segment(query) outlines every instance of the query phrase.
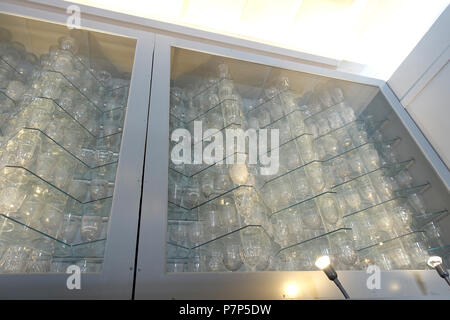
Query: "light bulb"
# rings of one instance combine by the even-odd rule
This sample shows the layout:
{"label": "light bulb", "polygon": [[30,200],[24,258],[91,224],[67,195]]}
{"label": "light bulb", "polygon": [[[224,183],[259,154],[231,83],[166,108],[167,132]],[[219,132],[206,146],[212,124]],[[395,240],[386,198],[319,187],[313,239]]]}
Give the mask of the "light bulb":
{"label": "light bulb", "polygon": [[428,259],[427,263],[430,267],[435,268],[437,266],[441,265],[442,263],[442,258],[438,256],[432,256]]}
{"label": "light bulb", "polygon": [[322,270],[329,266],[330,264],[330,260],[329,256],[325,255],[318,258],[315,262],[316,267]]}
{"label": "light bulb", "polygon": [[299,288],[297,284],[293,283],[288,283],[284,289],[286,299],[287,298],[293,298],[297,297],[299,290]]}
{"label": "light bulb", "polygon": [[248,169],[246,165],[244,164],[233,164],[231,168],[230,169],[230,176],[233,182],[238,185],[241,185],[246,183],[249,175]]}

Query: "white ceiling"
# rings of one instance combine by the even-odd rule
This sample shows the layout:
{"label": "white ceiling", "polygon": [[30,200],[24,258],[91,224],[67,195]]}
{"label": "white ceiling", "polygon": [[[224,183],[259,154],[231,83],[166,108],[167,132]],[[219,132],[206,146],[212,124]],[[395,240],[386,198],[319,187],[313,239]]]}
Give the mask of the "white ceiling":
{"label": "white ceiling", "polygon": [[104,0],[70,0],[73,2],[138,16],[243,38],[318,55],[368,65],[380,78],[387,79],[414,47],[443,10],[450,4],[449,0],[269,0]]}

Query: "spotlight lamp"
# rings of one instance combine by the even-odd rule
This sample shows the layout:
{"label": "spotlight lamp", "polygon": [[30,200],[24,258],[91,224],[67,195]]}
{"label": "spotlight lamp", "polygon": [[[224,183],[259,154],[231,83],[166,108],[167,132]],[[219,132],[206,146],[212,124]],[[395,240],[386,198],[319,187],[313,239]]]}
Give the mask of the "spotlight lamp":
{"label": "spotlight lamp", "polygon": [[327,275],[328,279],[334,282],[346,299],[350,298],[346,291],[338,279],[338,276],[331,264],[330,257],[326,255],[319,257],[315,262],[316,267],[321,270]]}
{"label": "spotlight lamp", "polygon": [[438,256],[432,256],[428,259],[427,263],[430,267],[435,269],[441,278],[443,278],[447,283],[450,287],[450,283],[449,274],[447,270],[446,270],[442,264],[442,258]]}

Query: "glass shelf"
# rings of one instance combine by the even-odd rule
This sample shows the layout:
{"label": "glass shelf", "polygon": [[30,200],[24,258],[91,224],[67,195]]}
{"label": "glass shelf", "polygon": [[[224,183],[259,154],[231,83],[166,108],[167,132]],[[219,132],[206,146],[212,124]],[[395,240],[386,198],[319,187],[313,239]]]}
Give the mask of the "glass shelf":
{"label": "glass shelf", "polygon": [[[37,98],[29,105],[21,111],[16,114],[2,129],[3,135],[2,140],[2,144],[6,144],[8,140],[13,139],[21,130],[32,130],[39,131],[44,136],[46,140],[50,140],[69,153],[87,166],[93,168],[107,164],[117,162],[118,154],[120,147],[121,137],[120,133],[98,138],[92,136],[90,132],[63,110],[52,106],[58,106],[53,100],[44,98]],[[50,113],[42,114],[41,107],[48,109],[48,111],[54,110],[53,117]],[[41,116],[31,116],[41,113]],[[52,117],[56,121],[50,121]],[[96,149],[99,150],[96,155]]]}
{"label": "glass shelf", "polygon": [[[415,159],[403,161],[405,149],[411,146],[409,137],[397,128],[399,121],[382,94],[373,87],[225,58],[173,47],[174,55],[178,58],[172,60],[169,127],[170,132],[178,128],[186,128],[191,131],[194,120],[203,120],[202,130],[213,127],[223,134],[225,128],[227,112],[233,115],[232,128],[245,130],[278,129],[279,143],[269,137],[266,146],[259,146],[257,165],[246,163],[245,174],[239,174],[223,164],[229,156],[250,155],[250,146],[229,155],[225,152],[211,164],[169,164],[167,232],[167,272],[207,272],[285,270],[316,270],[313,263],[319,254],[329,254],[338,270],[362,270],[357,250],[416,230],[420,223],[432,221],[447,214],[447,210],[422,210],[428,200],[428,193],[421,198],[431,184],[414,181],[407,171]],[[243,259],[245,234],[253,228],[266,235],[254,242],[255,256],[253,260]],[[264,155],[271,160],[279,154],[279,171],[264,176]],[[181,58],[190,59],[194,57],[203,63],[187,67]],[[206,140],[203,136],[190,145],[199,150],[208,144],[198,146]],[[392,231],[383,233],[382,225],[393,221]],[[216,187],[225,177],[230,182],[226,188]],[[217,81],[216,74],[226,74],[226,82]],[[226,264],[227,255],[233,255],[234,265]],[[383,211],[388,218],[373,222]],[[231,177],[244,183],[231,183]],[[193,239],[201,234],[201,229],[207,236]],[[413,241],[408,252],[414,253]],[[401,147],[396,149],[400,141],[405,141]],[[176,143],[169,141],[172,150]]]}
{"label": "glass shelf", "polygon": [[[110,217],[124,122],[135,53],[135,40],[90,31],[76,30],[71,31],[61,25],[24,18],[8,16],[1,25],[0,88],[0,207],[0,273],[9,272],[3,269],[5,256],[3,245],[24,247],[24,251],[33,262],[41,257],[49,258],[51,266],[47,262],[42,272],[66,272],[65,267],[71,264],[79,264],[83,272],[101,272],[108,227]],[[38,272],[24,268],[13,272]],[[37,249],[46,251],[35,257]],[[32,41],[35,37],[40,38],[38,42]]]}
{"label": "glass shelf", "polygon": [[290,245],[279,250],[275,255],[279,260],[279,271],[286,271],[309,270],[317,270],[314,264],[318,257],[325,255],[329,255],[332,264],[335,269],[340,270],[359,269],[358,260],[358,252],[352,247],[351,236],[352,230],[348,228],[340,228],[313,238]]}
{"label": "glass shelf", "polygon": [[212,196],[211,197],[200,202],[190,207],[175,203],[169,200],[168,203],[171,205],[175,206],[184,210],[195,210],[203,206],[230,194],[240,189],[249,188],[253,191],[251,192],[258,193],[253,185],[249,185],[243,184],[245,185],[235,185],[220,193]]}
{"label": "glass shelf", "polygon": [[[21,240],[19,237],[23,237],[27,238],[27,235],[30,235],[31,240],[39,234],[44,240],[56,242],[66,249],[66,247],[73,248],[79,248],[90,245],[94,243],[103,242],[107,240],[104,238],[88,241],[83,241],[79,234],[80,230],[76,230],[77,234],[75,236],[76,238],[70,243],[66,240],[64,235],[59,234],[51,235],[40,230],[36,227],[24,223],[12,217],[13,216],[18,217],[19,213],[10,213],[6,214],[0,213],[2,230],[2,240],[11,241],[15,240],[14,238]],[[109,218],[103,218],[100,220],[102,224],[107,224]],[[66,225],[62,225],[61,229],[68,228]],[[9,236],[8,232],[15,232]],[[81,220],[82,216],[80,214],[79,219]],[[72,226],[75,228],[81,226]],[[69,230],[72,232],[75,230]],[[59,252],[65,252],[64,250]],[[63,232],[67,230],[62,230]]]}
{"label": "glass shelf", "polygon": [[357,250],[363,265],[375,264],[383,270],[398,270],[407,269],[405,270],[415,269],[422,270],[427,269],[427,262],[429,255],[426,243],[426,234],[422,231],[414,231],[393,238],[384,240],[364,248]]}
{"label": "glass shelf", "polygon": [[[101,239],[94,241],[70,245],[43,233],[33,228],[25,226],[19,222],[0,214],[0,227],[2,258],[0,260],[0,273],[45,273],[50,272],[52,262],[59,257],[73,258],[80,257],[86,258],[103,256],[105,244],[105,239]],[[65,269],[57,271],[58,272],[65,272]]]}
{"label": "glass shelf", "polygon": [[[72,61],[72,68],[73,73],[69,74],[69,73],[56,70],[54,66],[50,65],[55,61],[46,64],[42,71],[47,72],[60,74],[68,82],[93,105],[97,108],[99,103],[97,92],[105,92],[115,88],[109,88],[101,81],[98,78],[87,64],[90,61],[84,57],[82,57],[75,55],[69,50],[59,50],[59,52],[69,56]],[[24,81],[29,80],[13,66],[2,58],[1,59],[1,66],[7,65],[11,71],[15,73],[20,80]],[[95,89],[91,88],[95,86]]]}
{"label": "glass shelf", "polygon": [[[296,171],[304,169],[305,170],[316,167],[317,168],[321,168],[320,170],[329,166],[333,167],[333,160],[341,158],[346,157],[350,158],[354,156],[359,156],[358,152],[362,151],[363,148],[367,148],[371,146],[375,148],[377,146],[381,144],[393,144],[397,143],[398,139],[393,139],[393,140],[381,142],[373,142],[369,141],[350,149],[326,159],[322,160],[315,159],[302,164],[291,169],[286,170],[280,174],[277,174],[273,176],[267,176],[264,183],[263,187],[267,184],[269,184],[288,175],[296,175]],[[283,145],[288,148],[295,146],[291,146],[292,143],[298,141],[297,138],[292,140]],[[330,185],[329,188],[333,188],[343,183],[350,181],[351,180],[346,180]],[[366,167],[361,158],[362,166],[361,170],[368,174]],[[356,171],[353,175],[354,176],[350,175],[351,179],[357,178],[358,176]],[[330,184],[334,179],[332,179],[327,181]],[[307,134],[300,137],[300,138],[309,136]],[[379,165],[379,167],[375,170],[377,170],[383,167]]]}
{"label": "glass shelf", "polygon": [[[393,196],[390,198],[373,204],[367,207],[362,208],[344,215],[344,218],[349,218],[354,215],[359,214],[368,214],[367,210],[375,208],[396,200],[402,200],[406,199],[409,194],[417,193],[421,193],[425,191],[430,185],[429,183],[403,188],[393,191]],[[424,214],[423,217],[429,217],[429,214]],[[420,215],[415,215],[418,217]]]}

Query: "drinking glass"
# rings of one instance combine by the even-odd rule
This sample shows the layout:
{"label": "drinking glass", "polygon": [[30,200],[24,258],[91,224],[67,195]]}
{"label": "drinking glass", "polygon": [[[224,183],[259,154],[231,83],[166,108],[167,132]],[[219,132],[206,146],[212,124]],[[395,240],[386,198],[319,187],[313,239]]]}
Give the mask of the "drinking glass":
{"label": "drinking glass", "polygon": [[84,242],[88,242],[96,240],[98,240],[101,234],[102,230],[102,217],[100,216],[86,214],[82,216],[81,221],[81,227],[80,232],[82,241]]}
{"label": "drinking glass", "polygon": [[322,223],[318,210],[316,206],[313,201],[310,201],[301,206],[301,219],[306,227],[313,229],[318,229],[321,227]]}
{"label": "drinking glass", "polygon": [[236,208],[239,214],[245,218],[249,218],[252,213],[256,202],[257,204],[257,197],[255,192],[253,188],[249,187],[241,187],[236,189],[233,193]]}
{"label": "drinking glass", "polygon": [[218,209],[216,204],[212,203],[208,203],[203,206],[204,207],[200,208],[204,213],[204,217],[207,227],[207,229],[211,235],[212,238],[216,238],[218,236],[223,233],[223,225],[221,212]]}
{"label": "drinking glass", "polygon": [[[211,110],[206,114],[206,121],[208,125],[208,128],[212,128],[220,130],[224,127],[224,118],[221,112],[222,111],[215,108]],[[240,123],[240,122],[239,118],[238,120],[237,118],[236,123]]]}
{"label": "drinking glass", "polygon": [[285,216],[285,222],[286,220],[289,235],[288,235],[290,239],[292,239],[291,243],[295,243],[304,240],[303,225],[303,223],[301,217],[301,212],[298,207],[293,207],[295,208],[290,208],[282,213],[281,214]]}
{"label": "drinking glass", "polygon": [[40,222],[42,232],[53,237],[58,237],[58,234],[64,221],[63,211],[52,204],[48,202],[43,209],[39,220]]}
{"label": "drinking glass", "polygon": [[264,254],[264,251],[267,250],[267,246],[268,240],[266,235],[258,228],[253,227],[249,227],[241,231],[241,244],[242,242],[241,258],[245,266],[252,271],[255,271],[256,267],[260,262],[261,258]]}
{"label": "drinking glass", "polygon": [[426,208],[424,200],[422,195],[418,193],[413,193],[409,195],[408,196],[408,202],[414,209],[417,213],[424,214],[426,213]]}
{"label": "drinking glass", "polygon": [[410,240],[405,239],[403,242],[405,249],[409,256],[411,260],[411,268],[416,269],[422,270],[427,269],[427,263],[429,256],[428,252],[428,248],[425,243],[422,239],[418,239],[417,238]]}
{"label": "drinking glass", "polygon": [[279,131],[279,143],[284,143],[290,140],[293,136],[291,132],[290,127],[286,119],[280,119],[270,128],[268,129],[278,129]]}
{"label": "drinking glass", "polygon": [[326,135],[331,129],[328,122],[327,118],[319,115],[319,116],[316,117],[316,125],[318,130],[318,134],[319,136]]}
{"label": "drinking glass", "polygon": [[317,204],[320,210],[321,214],[321,215],[326,223],[332,225],[336,225],[341,217],[341,215],[334,195],[330,194],[326,194],[317,198]]}
{"label": "drinking glass", "polygon": [[341,117],[337,109],[335,108],[331,108],[331,109],[327,115],[328,120],[331,131],[332,130],[338,129],[344,125],[344,122]]}
{"label": "drinking glass", "polygon": [[347,162],[352,172],[352,176],[357,176],[361,175],[365,172],[365,168],[364,163],[359,154],[356,150],[351,152],[350,151],[346,157]]}
{"label": "drinking glass", "polygon": [[69,183],[68,189],[68,193],[71,195],[75,198],[82,202],[84,202],[86,198],[89,186],[89,182],[85,180],[81,180],[75,179]]}
{"label": "drinking glass", "polygon": [[334,103],[332,96],[326,85],[319,85],[319,86],[315,91],[317,95],[322,106],[326,108],[332,106]]}
{"label": "drinking glass", "polygon": [[180,204],[181,201],[183,196],[184,184],[183,180],[184,180],[182,175],[172,170],[169,170],[168,192],[168,200],[171,202],[176,204]]}
{"label": "drinking glass", "polygon": [[187,244],[188,236],[188,226],[185,222],[181,221],[176,222],[172,224],[171,223],[169,232],[170,240],[176,244],[180,245],[184,245]]}
{"label": "drinking glass", "polygon": [[411,269],[411,260],[404,248],[396,241],[394,241],[388,244],[385,244],[381,247],[385,247],[381,250],[387,254],[396,267],[396,269]]}
{"label": "drinking glass", "polygon": [[390,234],[392,234],[393,229],[395,222],[391,212],[385,210],[384,206],[379,206],[375,208],[376,212],[376,221],[378,229],[379,229],[386,232]]}
{"label": "drinking glass", "polygon": [[212,243],[214,244],[209,245],[207,249],[208,254],[207,255],[206,263],[207,270],[213,272],[217,272],[224,271],[224,267],[223,260],[224,260],[223,253],[223,249],[221,244],[217,243]]}
{"label": "drinking glass", "polygon": [[309,184],[310,188],[311,187],[315,194],[319,193],[323,191],[325,187],[325,182],[323,176],[323,172],[320,163],[312,163],[312,164],[305,167],[305,170]]}
{"label": "drinking glass", "polygon": [[271,219],[271,223],[273,227],[273,229],[274,241],[278,243],[281,247],[286,247],[289,243],[289,239],[290,233],[288,223],[288,221],[283,213],[279,214],[275,214]]}
{"label": "drinking glass", "polygon": [[341,117],[344,121],[344,123],[349,123],[356,120],[356,116],[354,111],[347,103],[343,102],[341,102],[336,107]]}
{"label": "drinking glass", "polygon": [[219,82],[218,94],[221,101],[230,98],[233,93],[233,90],[234,86],[232,81],[228,79],[224,79]]}
{"label": "drinking glass", "polygon": [[[368,206],[376,204],[378,201],[378,196],[379,194],[372,185],[376,185],[376,181],[372,184],[371,178],[370,180],[367,176],[364,176],[359,179],[358,179],[356,187],[358,189],[362,199]],[[384,199],[382,200],[386,200],[388,199]]]}
{"label": "drinking glass", "polygon": [[[218,65],[218,70],[219,78],[222,79],[230,78],[229,77],[229,69],[228,64],[227,64],[223,62]],[[222,81],[224,80],[220,80]]]}
{"label": "drinking glass", "polygon": [[425,231],[430,247],[435,248],[440,247],[444,245],[442,237],[443,234],[441,229],[437,223],[433,221],[431,221],[424,226],[423,229]]}
{"label": "drinking glass", "polygon": [[206,262],[206,255],[202,252],[199,250],[195,250],[193,254],[189,257],[188,266],[188,270],[191,272],[203,272],[207,271]]}
{"label": "drinking glass", "polygon": [[63,73],[65,75],[71,74],[73,70],[73,57],[71,53],[64,50],[56,50],[54,54],[52,55],[51,53],[52,64],[53,70],[59,72]]}
{"label": "drinking glass", "polygon": [[358,255],[351,240],[344,232],[338,232],[330,235],[330,242],[332,245],[335,256],[338,259],[339,263],[343,264],[345,268],[353,268],[358,262]]}
{"label": "drinking glass", "polygon": [[92,200],[96,200],[106,198],[108,194],[108,181],[104,179],[95,178],[90,181],[90,189],[89,187],[91,201]]}
{"label": "drinking glass", "polygon": [[287,121],[291,131],[293,137],[297,137],[305,133],[306,132],[304,120],[302,115],[300,111],[295,111],[290,113],[287,117]]}
{"label": "drinking glass", "polygon": [[364,144],[368,142],[368,138],[366,130],[364,123],[358,122],[348,126],[348,133],[351,137],[356,147]]}
{"label": "drinking glass", "polygon": [[42,72],[40,77],[38,81],[37,87],[40,92],[40,96],[45,98],[54,99],[58,99],[60,95],[63,81],[61,74],[54,72]]}
{"label": "drinking glass", "polygon": [[230,166],[229,173],[230,177],[234,184],[238,185],[242,185],[246,183],[249,178],[249,174],[247,165],[244,163],[236,163]]}
{"label": "drinking glass", "polygon": [[219,207],[218,209],[220,213],[223,218],[223,222],[226,227],[228,231],[230,231],[238,225],[238,218],[237,211],[235,206],[234,201],[231,197],[225,197],[219,200]]}
{"label": "drinking glass", "polygon": [[185,188],[183,196],[183,205],[188,208],[195,207],[193,206],[197,205],[200,200],[200,188],[199,183],[196,177],[192,177]]}
{"label": "drinking glass", "polygon": [[206,221],[196,221],[192,223],[191,222],[189,230],[188,235],[191,245],[195,246],[199,245],[205,241],[207,240],[207,226],[205,222]]}
{"label": "drinking glass", "polygon": [[339,182],[344,182],[349,180],[351,176],[351,169],[348,164],[346,160],[343,156],[339,156],[331,161],[334,172],[333,174],[336,178],[335,180]]}
{"label": "drinking glass", "polygon": [[29,256],[31,252],[31,248],[26,246],[20,245],[14,245],[7,248],[0,260],[0,270],[4,273],[18,273],[25,272],[26,263]]}
{"label": "drinking glass", "polygon": [[325,152],[325,155],[321,157],[326,159],[333,157],[339,153],[339,144],[338,142],[333,135],[329,134],[324,136],[317,140],[317,144],[321,144],[322,147]]}
{"label": "drinking glass", "polygon": [[47,99],[35,99],[24,111],[24,116],[28,121],[27,127],[43,130],[46,130],[47,127],[52,120],[53,116],[53,113],[55,109],[54,105],[52,101]]}
{"label": "drinking glass", "polygon": [[241,257],[241,246],[239,242],[234,239],[227,239],[224,244],[223,249],[223,263],[225,267],[228,271],[236,271],[240,269],[243,263]]}
{"label": "drinking glass", "polygon": [[369,145],[365,145],[359,149],[360,155],[362,159],[364,162],[366,168],[369,172],[377,169],[380,168],[380,159],[377,151],[372,145],[368,144]]}
{"label": "drinking glass", "polygon": [[200,190],[205,198],[208,199],[214,192],[214,180],[215,176],[213,171],[209,169],[204,170],[201,174],[200,172],[199,178],[200,186]]}
{"label": "drinking glass", "polygon": [[99,145],[97,150],[95,150],[94,157],[96,165],[103,165],[111,163],[113,161],[114,153],[108,149],[107,149],[105,145]]}
{"label": "drinking glass", "polygon": [[412,185],[413,179],[408,170],[406,169],[402,170],[395,176],[395,178],[399,186],[400,187],[409,187]]}
{"label": "drinking glass", "polygon": [[29,256],[29,259],[26,264],[25,268],[25,272],[30,273],[46,273],[50,271],[52,259],[52,256],[48,253],[44,251],[35,249],[33,250],[32,250]]}
{"label": "drinking glass", "polygon": [[334,88],[330,88],[330,94],[335,105],[343,101],[345,97],[344,92],[341,88],[337,87],[332,87]]}
{"label": "drinking glass", "polygon": [[18,214],[19,212],[18,220],[26,225],[30,226],[34,225],[36,221],[39,221],[40,217],[41,217],[43,208],[44,208],[44,204],[41,202],[34,199],[33,198],[33,197],[29,195],[23,203],[20,208]]}
{"label": "drinking glass", "polygon": [[11,170],[11,172],[7,173],[5,179],[5,183],[0,190],[0,212],[6,213],[9,212],[16,212],[20,208],[22,204],[25,199],[28,192],[26,183],[28,182],[27,176],[20,171],[15,170]]}
{"label": "drinking glass", "polygon": [[225,122],[225,125],[236,124],[241,122],[242,115],[239,106],[237,99],[238,101],[238,99],[236,95],[231,95],[230,98],[222,102],[221,109],[222,107],[223,118]]}
{"label": "drinking glass", "polygon": [[178,273],[179,272],[184,272],[186,267],[186,263],[183,261],[173,261],[175,262],[170,262],[167,264],[168,270],[168,272]]}
{"label": "drinking glass", "polygon": [[388,202],[385,206],[386,210],[392,214],[396,223],[395,228],[399,234],[404,234],[411,231],[411,225],[413,217],[413,213],[411,209],[406,202],[403,204],[399,201],[395,200],[395,201]]}
{"label": "drinking glass", "polygon": [[353,143],[352,139],[344,128],[334,132],[333,135],[338,142],[338,150],[342,153],[349,150],[353,147]]}
{"label": "drinking glass", "polygon": [[36,157],[39,151],[41,144],[42,140],[36,132],[29,130],[21,130],[15,139],[9,141],[6,147],[7,152],[15,153],[14,163],[20,166],[28,167],[32,164]]}
{"label": "drinking glass", "polygon": [[371,175],[371,179],[382,201],[386,201],[392,198],[394,194],[394,192],[397,188],[395,181],[392,177],[388,177],[384,175],[382,171],[378,171]]}
{"label": "drinking glass", "polygon": [[273,202],[273,208],[277,208],[279,209],[289,205],[293,201],[292,189],[291,184],[288,177],[283,177],[270,181],[267,186],[271,195],[270,196]]}
{"label": "drinking glass", "polygon": [[360,195],[358,191],[355,187],[350,184],[347,184],[343,185],[340,192],[339,192],[345,200],[346,205],[353,211],[359,210],[361,205],[361,199]]}
{"label": "drinking glass", "polygon": [[9,97],[15,101],[18,101],[26,91],[26,87],[24,83],[20,81],[16,80],[12,80],[14,81],[10,81],[6,89],[6,93],[8,97]]}
{"label": "drinking glass", "polygon": [[271,123],[272,120],[271,119],[270,112],[264,107],[266,106],[259,106],[256,110],[251,112],[252,114],[256,113],[256,118],[257,116],[259,128],[263,128],[267,126]]}
{"label": "drinking glass", "polygon": [[294,195],[295,195],[297,201],[301,201],[311,196],[312,195],[311,191],[306,174],[303,169],[298,169],[293,171],[290,175],[294,183],[292,183]]}
{"label": "drinking glass", "polygon": [[304,120],[306,131],[307,132],[313,136],[315,138],[319,136],[318,129],[317,125],[316,125],[314,117],[309,117]]}
{"label": "drinking glass", "polygon": [[77,236],[81,226],[81,216],[70,213],[68,213],[63,215],[63,221],[62,228],[60,233],[60,237],[62,241],[68,244],[73,244]]}
{"label": "drinking glass", "polygon": [[304,164],[308,163],[318,158],[316,153],[312,135],[308,134],[305,134],[297,139],[296,140],[300,154]]}
{"label": "drinking glass", "polygon": [[299,153],[295,141],[291,141],[280,148],[280,161],[281,167],[286,168],[284,169],[290,170],[294,169],[300,166],[301,165],[301,161]]}
{"label": "drinking glass", "polygon": [[77,53],[79,47],[78,44],[77,40],[75,38],[68,36],[63,36],[58,39],[59,48],[63,50],[65,50],[69,51],[74,54]]}
{"label": "drinking glass", "polygon": [[53,178],[52,182],[59,188],[65,190],[72,178],[74,173],[74,165],[73,160],[68,157],[61,155],[57,160],[54,167],[52,177]]}

